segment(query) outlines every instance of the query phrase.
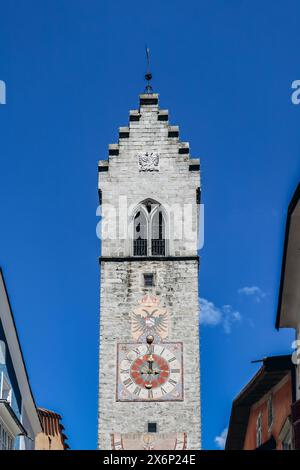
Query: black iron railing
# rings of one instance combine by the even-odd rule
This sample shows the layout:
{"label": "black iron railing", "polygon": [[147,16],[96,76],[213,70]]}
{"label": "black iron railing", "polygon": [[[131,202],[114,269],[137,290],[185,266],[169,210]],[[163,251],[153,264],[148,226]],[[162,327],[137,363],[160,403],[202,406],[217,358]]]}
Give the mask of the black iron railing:
{"label": "black iron railing", "polygon": [[134,256],[147,256],[147,239],[136,239],[138,240],[134,240]]}
{"label": "black iron railing", "polygon": [[[151,256],[165,256],[166,248],[165,240],[163,239],[152,239],[151,242]],[[134,256],[146,256],[148,255],[147,248],[147,239],[136,239],[138,240],[134,240],[133,248],[134,248],[133,252]]]}
{"label": "black iron railing", "polygon": [[163,239],[152,239],[151,248],[151,252],[152,256],[165,256],[165,240]]}

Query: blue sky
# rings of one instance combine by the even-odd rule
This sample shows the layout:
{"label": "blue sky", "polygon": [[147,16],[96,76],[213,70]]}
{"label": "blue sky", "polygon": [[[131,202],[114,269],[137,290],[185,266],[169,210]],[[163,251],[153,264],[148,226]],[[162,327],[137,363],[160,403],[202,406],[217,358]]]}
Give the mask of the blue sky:
{"label": "blue sky", "polygon": [[84,0],[28,0],[24,2],[0,0],[1,16],[0,43],[0,77],[7,85],[7,105],[0,105],[0,207],[1,211],[0,260],[8,287],[33,389],[38,404],[61,412],[72,449],[91,449],[96,447],[99,301],[99,242],[95,235],[97,198],[97,160],[107,157],[107,144],[116,142],[118,126],[127,125],[129,109],[137,108],[139,93],[144,90],[143,76],[145,69],[144,47],[146,43],[151,47],[155,91],[159,92],[161,108],[169,108],[171,124],[180,126],[181,139],[189,141],[193,156],[201,158],[203,201],[205,205],[205,245],[201,253],[200,293],[208,320],[215,325],[203,325],[201,329],[203,448],[216,448],[215,439],[228,424],[232,399],[258,368],[249,361],[265,356],[288,353],[293,336],[291,331],[276,332],[274,327],[283,243],[286,207],[300,178],[300,107],[291,103],[291,82],[300,78],[298,43],[300,39],[299,24],[300,5],[298,1],[214,0],[132,2]]}

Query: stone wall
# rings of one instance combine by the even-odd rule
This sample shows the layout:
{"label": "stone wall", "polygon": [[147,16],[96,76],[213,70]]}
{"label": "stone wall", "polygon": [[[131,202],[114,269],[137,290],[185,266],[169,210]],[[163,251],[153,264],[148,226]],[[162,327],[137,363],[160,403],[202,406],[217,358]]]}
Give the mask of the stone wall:
{"label": "stone wall", "polygon": [[[157,422],[159,432],[187,432],[188,446],[194,449],[200,447],[200,391],[199,384],[198,287],[198,264],[197,260],[187,261],[125,261],[115,262],[105,261],[101,263],[101,319],[100,342],[100,385],[99,408],[99,448],[104,449],[110,449],[110,432],[143,432],[147,431],[147,422]],[[161,299],[160,304],[168,309],[171,315],[170,321],[171,325],[168,341],[183,341],[184,395],[184,402],[116,402],[116,346],[118,342],[132,342],[130,314],[137,305],[142,296],[148,292],[152,293]],[[156,274],[156,286],[149,289],[144,288],[142,282],[144,272],[152,272]]]}

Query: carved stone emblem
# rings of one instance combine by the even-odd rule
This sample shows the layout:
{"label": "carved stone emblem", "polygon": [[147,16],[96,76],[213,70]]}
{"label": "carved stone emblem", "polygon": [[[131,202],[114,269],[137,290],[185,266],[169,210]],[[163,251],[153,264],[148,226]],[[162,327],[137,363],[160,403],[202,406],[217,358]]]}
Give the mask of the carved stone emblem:
{"label": "carved stone emblem", "polygon": [[146,152],[138,154],[139,171],[159,171],[159,156],[157,153],[151,152]]}

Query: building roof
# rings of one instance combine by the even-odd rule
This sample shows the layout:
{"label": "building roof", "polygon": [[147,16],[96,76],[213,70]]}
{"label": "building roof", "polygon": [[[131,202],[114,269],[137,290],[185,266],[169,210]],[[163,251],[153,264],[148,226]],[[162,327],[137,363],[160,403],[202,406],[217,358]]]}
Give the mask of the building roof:
{"label": "building roof", "polygon": [[295,367],[292,362],[290,355],[267,357],[262,360],[263,365],[254,376],[233,401],[228,432],[225,449],[230,450],[238,450],[243,449],[251,406],[256,403],[277,384],[290,372],[292,372],[292,381],[294,381],[294,371]]}
{"label": "building roof", "polygon": [[[41,425],[38,414],[28,375],[22,350],[17,330],[9,297],[2,270],[0,266],[0,317],[8,344],[8,347],[22,398],[22,403],[34,433],[36,434],[41,431]],[[28,436],[32,439],[35,436]]]}
{"label": "building roof", "polygon": [[66,442],[68,438],[63,432],[65,428],[64,427],[61,422],[62,418],[61,415],[53,411],[43,408],[38,407],[38,412],[42,425],[44,434],[51,436],[60,435],[61,437],[62,444],[65,450],[69,449],[69,445]]}
{"label": "building roof", "polygon": [[300,292],[299,288],[300,278],[300,183],[299,183],[289,205],[286,221],[286,225],[282,264],[278,303],[276,321],[275,325],[278,330],[281,327],[296,327],[300,319],[299,309],[300,305]]}

